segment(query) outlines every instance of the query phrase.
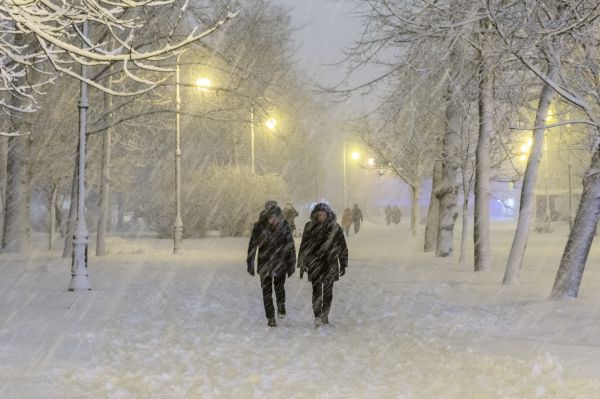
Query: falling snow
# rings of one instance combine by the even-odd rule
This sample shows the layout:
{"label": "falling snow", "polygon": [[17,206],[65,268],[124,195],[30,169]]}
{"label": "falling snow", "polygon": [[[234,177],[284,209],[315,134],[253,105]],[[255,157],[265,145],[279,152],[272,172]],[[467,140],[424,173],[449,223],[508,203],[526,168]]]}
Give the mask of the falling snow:
{"label": "falling snow", "polygon": [[[313,328],[309,284],[294,274],[286,284],[288,315],[276,328],[267,328],[258,279],[247,275],[244,262],[247,238],[218,238],[187,241],[184,255],[172,256],[172,241],[147,238],[110,237],[111,254],[103,258],[91,257],[89,269],[94,290],[87,292],[66,292],[70,265],[56,254],[40,250],[28,255],[4,255],[0,265],[2,309],[0,315],[0,398],[161,397],[311,398],[316,397],[455,398],[596,398],[600,394],[597,310],[599,306],[600,273],[589,269],[579,300],[554,301],[547,298],[557,268],[556,259],[566,239],[566,230],[532,235],[519,286],[501,286],[502,267],[488,273],[472,273],[470,264],[460,264],[454,259],[435,258],[420,251],[421,240],[411,238],[405,224],[389,227],[368,221],[358,235],[349,237],[350,265],[347,274],[335,285],[330,327]],[[494,223],[492,232],[495,240],[494,261],[501,266],[515,225],[508,223]],[[592,249],[592,256],[598,256],[598,247]]]}

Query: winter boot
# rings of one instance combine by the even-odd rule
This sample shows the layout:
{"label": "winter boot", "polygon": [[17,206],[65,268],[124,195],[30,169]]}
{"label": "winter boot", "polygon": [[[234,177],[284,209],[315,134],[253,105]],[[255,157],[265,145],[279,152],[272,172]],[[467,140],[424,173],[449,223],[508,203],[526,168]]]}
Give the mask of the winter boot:
{"label": "winter boot", "polygon": [[276,327],[277,323],[276,325],[276,320],[273,316],[273,318],[268,318],[268,326],[271,327]]}
{"label": "winter boot", "polygon": [[321,324],[324,325],[328,325],[329,323],[328,319],[328,315],[322,315],[320,319],[321,320]]}
{"label": "winter boot", "polygon": [[320,317],[316,317],[314,321],[314,327],[317,328],[321,327],[322,325],[322,321]]}
{"label": "winter boot", "polygon": [[281,319],[285,318],[286,314],[285,304],[277,304],[277,310],[278,318]]}

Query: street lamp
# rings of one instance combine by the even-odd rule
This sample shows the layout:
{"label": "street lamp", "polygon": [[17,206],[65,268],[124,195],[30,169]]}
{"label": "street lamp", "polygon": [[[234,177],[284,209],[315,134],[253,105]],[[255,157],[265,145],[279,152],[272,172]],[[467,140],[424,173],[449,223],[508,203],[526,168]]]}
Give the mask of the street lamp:
{"label": "street lamp", "polygon": [[274,130],[276,126],[276,120],[273,118],[268,118],[265,123],[266,127],[270,129],[270,130]]}
{"label": "street lamp", "polygon": [[[183,225],[181,215],[181,159],[180,136],[180,110],[181,106],[180,89],[180,57],[186,51],[183,51],[178,54],[176,61],[176,136],[175,159],[175,172],[176,194],[176,215],[174,223],[174,254],[180,253],[183,248]],[[196,85],[201,91],[205,91],[209,90],[213,83],[206,77],[197,78]]]}
{"label": "street lamp", "polygon": [[179,64],[180,58],[184,51],[183,51],[178,54],[176,61],[176,136],[175,159],[175,172],[176,194],[176,215],[174,223],[174,254],[179,253],[183,248],[183,225],[181,215],[181,167],[180,130],[180,105],[181,101],[180,96],[180,68]]}
{"label": "street lamp", "polygon": [[198,78],[196,82],[196,86],[202,91],[205,92],[209,90],[212,85],[212,83],[210,79],[206,77],[200,77],[202,78]]}

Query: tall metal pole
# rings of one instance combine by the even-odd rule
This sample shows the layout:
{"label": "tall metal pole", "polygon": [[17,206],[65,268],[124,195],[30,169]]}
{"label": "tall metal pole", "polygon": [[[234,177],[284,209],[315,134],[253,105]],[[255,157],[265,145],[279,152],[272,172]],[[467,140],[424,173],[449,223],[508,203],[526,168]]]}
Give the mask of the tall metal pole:
{"label": "tall metal pole", "polygon": [[181,160],[180,137],[180,74],[179,59],[183,52],[180,52],[177,57],[176,62],[176,137],[175,160],[176,206],[176,215],[174,225],[174,254],[180,253],[183,248],[183,225],[181,215]]}
{"label": "tall metal pole", "polygon": [[254,122],[254,106],[255,105],[251,104],[250,124],[251,132],[251,168],[252,174],[255,174],[255,143]]}
{"label": "tall metal pole", "polygon": [[343,146],[343,197],[344,209],[347,208],[347,195],[346,190],[347,192],[346,181],[346,144],[344,141]]}
{"label": "tall metal pole", "polygon": [[[88,240],[88,231],[85,218],[85,178],[87,111],[89,106],[88,97],[88,90],[87,83],[81,80],[80,89],[80,97],[78,105],[79,111],[79,158],[77,223],[73,241],[72,268],[71,270],[72,276],[68,289],[69,291],[84,290],[91,290],[91,286],[88,275],[87,266]],[[88,67],[82,63],[81,68],[81,73],[82,77],[87,78],[88,72]],[[83,23],[83,33],[84,37],[88,38],[88,24],[85,20]]]}

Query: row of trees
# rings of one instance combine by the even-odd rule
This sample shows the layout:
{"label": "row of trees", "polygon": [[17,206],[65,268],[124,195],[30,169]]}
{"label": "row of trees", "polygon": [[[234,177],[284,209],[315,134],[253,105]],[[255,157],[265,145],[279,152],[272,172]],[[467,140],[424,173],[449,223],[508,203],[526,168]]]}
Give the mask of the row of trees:
{"label": "row of trees", "polygon": [[[458,212],[458,189],[463,189],[463,243],[460,254],[463,260],[468,220],[467,203],[470,191],[474,189],[474,271],[491,269],[489,221],[490,181],[505,173],[504,163],[509,160],[517,143],[515,129],[530,128],[532,145],[523,178],[518,224],[506,266],[504,284],[517,283],[531,225],[534,202],[534,188],[538,174],[545,133],[548,128],[562,124],[583,124],[588,127],[588,141],[592,142],[590,164],[583,181],[583,193],[552,291],[552,297],[576,297],[600,212],[600,155],[597,143],[600,99],[598,95],[598,33],[600,10],[597,1],[531,0],[516,2],[489,0],[474,2],[461,0],[429,1],[399,1],[370,0],[356,4],[365,22],[364,36],[349,53],[348,61],[356,73],[364,64],[375,64],[384,69],[385,73],[360,87],[383,87],[386,93],[380,107],[366,118],[365,140],[387,165],[416,191],[423,179],[431,176],[433,186],[425,234],[425,251],[436,249],[436,256],[450,256],[453,252],[453,231]],[[553,101],[559,102],[570,118],[549,125],[548,112]],[[534,103],[535,119],[526,117]]]}
{"label": "row of trees", "polygon": [[[301,87],[302,77],[294,67],[288,11],[267,0],[253,0],[248,2],[191,0],[106,2],[100,0],[69,4],[62,2],[32,2],[31,20],[16,20],[20,2],[4,2],[0,10],[17,31],[15,40],[28,40],[27,46],[13,46],[14,53],[29,53],[25,60],[7,52],[2,72],[12,71],[14,91],[5,90],[9,120],[5,125],[5,136],[0,138],[0,188],[6,206],[2,207],[5,228],[2,242],[5,251],[25,251],[31,246],[31,204],[42,200],[49,214],[47,226],[52,247],[56,227],[65,238],[64,256],[70,256],[76,213],[76,146],[78,82],[83,80],[91,85],[89,116],[86,197],[88,224],[97,230],[96,255],[107,253],[106,231],[123,226],[125,215],[142,221],[163,236],[171,236],[174,216],[175,82],[174,69],[180,69],[182,174],[184,226],[187,236],[200,236],[214,228],[235,235],[242,233],[267,197],[304,199],[312,194],[312,173],[301,174],[307,164],[313,171],[318,159],[311,143],[314,132],[302,116],[310,112],[317,124],[319,112],[308,92]],[[249,166],[251,109],[255,110],[257,176],[240,169]],[[275,115],[278,127],[272,132],[260,128],[265,117]],[[35,24],[45,23],[56,30],[51,43]],[[214,84],[209,90],[198,90],[195,79],[208,76]],[[77,26],[85,19],[90,25],[90,36],[84,36]],[[75,66],[88,64],[92,74],[82,75]],[[304,151],[304,157],[290,157],[294,151]],[[227,214],[235,215],[233,222],[225,220]],[[11,40],[7,32],[1,39]]]}

